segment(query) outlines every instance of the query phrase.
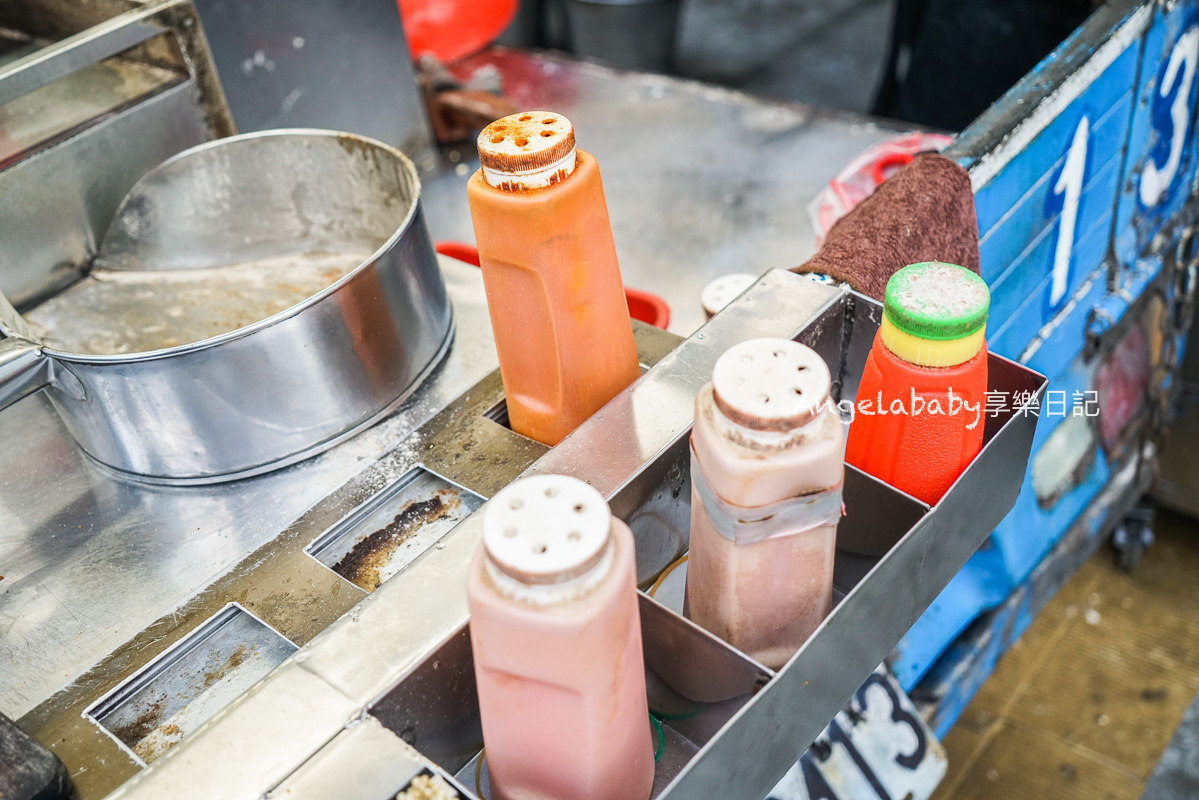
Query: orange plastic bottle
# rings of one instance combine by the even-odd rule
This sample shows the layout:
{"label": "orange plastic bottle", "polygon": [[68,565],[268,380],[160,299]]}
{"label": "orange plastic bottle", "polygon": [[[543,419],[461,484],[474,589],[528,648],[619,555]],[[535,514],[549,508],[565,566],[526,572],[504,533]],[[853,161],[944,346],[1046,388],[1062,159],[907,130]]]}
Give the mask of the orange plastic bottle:
{"label": "orange plastic bottle", "polygon": [[987,352],[984,337],[990,294],[981,277],[956,265],[933,262],[910,265],[898,271],[888,282],[884,299],[884,318],[864,368],[847,441],[846,462],[931,505],[937,502],[980,451],[983,441],[987,380]]}
{"label": "orange plastic bottle", "polygon": [[572,124],[560,114],[538,111],[503,117],[485,128],[478,139],[481,167],[468,182],[468,196],[512,430],[546,444],[554,445],[641,374],[598,166],[593,156],[576,148]]}
{"label": "orange plastic bottle", "polygon": [[601,494],[577,478],[543,474],[514,482],[497,494],[484,510],[483,541],[469,570],[467,590],[471,613],[470,629],[492,800],[648,800],[654,777],[654,752],[647,698],[634,559],[634,538],[628,526],[613,517]]}

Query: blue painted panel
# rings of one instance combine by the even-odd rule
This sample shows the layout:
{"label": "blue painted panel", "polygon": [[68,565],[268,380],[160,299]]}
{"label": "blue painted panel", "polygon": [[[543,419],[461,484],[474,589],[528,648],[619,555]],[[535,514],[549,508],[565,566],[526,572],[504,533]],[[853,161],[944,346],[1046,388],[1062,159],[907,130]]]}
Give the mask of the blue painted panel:
{"label": "blue painted panel", "polygon": [[[1077,234],[1064,294],[1057,307],[1050,305],[1051,266],[1053,262],[1059,234],[1056,222],[1042,230],[1041,234],[1011,268],[991,286],[991,306],[988,328],[996,337],[1007,323],[1026,303],[1031,310],[1021,323],[1027,333],[1021,346],[1026,345],[1065,303],[1089,275],[1101,265],[1106,254],[1112,219],[1112,200],[1115,196],[1120,170],[1120,159],[1114,158],[1095,178],[1080,204],[1076,230]],[[1033,316],[1032,309],[1040,311]]]}
{"label": "blue painted panel", "polygon": [[[1089,335],[1102,336],[1125,316],[1131,304],[1143,294],[1148,286],[1161,272],[1164,266],[1162,259],[1156,255],[1152,257],[1139,259],[1134,263],[1133,268],[1121,271],[1120,290],[1106,295],[1095,306],[1095,314],[1088,326]],[[1178,360],[1181,364],[1181,355]]]}
{"label": "blue painted panel", "polygon": [[[992,535],[992,542],[999,551],[1006,570],[1014,584],[1022,581],[1056,542],[1106,483],[1110,475],[1109,467],[1102,454],[1096,452],[1092,466],[1081,482],[1048,510],[1040,509],[1031,484],[1031,469],[1013,509]],[[1086,385],[1076,385],[1072,388],[1066,388],[1067,382],[1050,382],[1049,388],[1055,391],[1065,390],[1067,399],[1072,397],[1075,390],[1086,391]],[[1064,418],[1054,420],[1060,425]],[[1049,430],[1056,426],[1044,425]]]}
{"label": "blue painted panel", "polygon": [[[1153,23],[1145,38],[1143,66],[1140,72],[1135,110],[1130,132],[1129,151],[1118,209],[1116,227],[1116,254],[1120,264],[1130,266],[1162,225],[1182,208],[1194,179],[1199,159],[1195,152],[1196,128],[1196,104],[1199,97],[1199,1],[1184,0],[1165,16],[1159,6]],[[1173,175],[1168,184],[1162,175]]]}
{"label": "blue painted panel", "polygon": [[[1046,296],[1053,276],[1045,275],[1037,285],[1025,293],[1025,300],[993,334],[988,334],[988,347],[1000,354],[1018,361],[1030,342],[1037,337],[1045,324]],[[1106,267],[1101,264],[1108,245],[1111,214],[1110,210],[1075,247],[1076,257],[1079,263],[1091,263],[1093,267],[1090,273],[1080,280],[1084,285],[1089,278],[1091,283],[1076,290],[1083,292],[1083,296],[1072,298],[1076,303],[1062,312],[1071,315],[1081,315],[1085,324],[1085,317],[1091,306],[1106,289]],[[1083,339],[1080,334],[1075,341],[1064,340],[1060,330],[1064,327],[1074,331],[1075,326],[1062,321],[1054,335],[1040,347],[1039,356],[1047,347],[1060,346],[1065,349],[1055,355],[1057,361],[1065,363],[1082,349]],[[1044,374],[1052,375],[1059,371],[1060,367],[1049,371],[1033,367]]]}
{"label": "blue painted panel", "polygon": [[[1044,237],[1047,231],[1057,225],[1060,213],[1047,215],[1066,156],[1064,149],[1026,194],[989,229],[985,229],[980,239],[981,273],[987,277],[994,293],[1002,283],[1010,280],[1016,264],[1035,241]],[[1084,188],[1080,203],[1078,231],[1086,231],[1097,216],[1109,209],[1116,195],[1118,178],[1105,170],[1122,168],[1123,149],[1127,138],[1133,95],[1131,88],[1099,119],[1090,121],[1088,144],[1088,161]],[[1048,262],[1043,261],[1036,266],[1043,274]]]}
{"label": "blue painted panel", "polygon": [[[1091,120],[1100,120],[1109,109],[1118,104],[1136,80],[1139,45],[1134,43],[1112,62],[1079,97],[1074,100],[1009,163],[985,186],[976,191],[975,201],[980,231],[988,232],[1043,178],[1053,170],[1069,147],[1079,121],[1085,112]],[[1006,265],[983,263],[983,277],[989,280],[997,276]],[[1103,164],[1111,157],[1111,153],[1102,153],[1095,163]]]}
{"label": "blue painted panel", "polygon": [[910,691],[938,659],[947,643],[958,637],[976,617],[980,610],[995,606],[1007,597],[1013,585],[1010,581],[998,550],[987,543],[971,557],[970,561],[950,582],[913,626],[892,652],[891,670],[905,691]]}
{"label": "blue painted panel", "polygon": [[[908,632],[892,654],[892,670],[907,691],[915,685],[945,649],[979,613],[998,604],[1025,578],[1109,479],[1110,472],[1101,452],[1096,451],[1093,462],[1079,483],[1046,511],[1039,506],[1031,483],[1031,469],[1026,473],[1021,491],[1012,510],[996,529],[988,541],[969,561]],[[1048,384],[1047,391],[1064,392],[1064,397],[1073,398],[1075,392],[1091,389],[1094,364],[1086,364],[1079,356]],[[1034,455],[1065,417],[1051,414],[1043,407],[1032,445]]]}
{"label": "blue painted panel", "polygon": [[[1017,360],[1041,333],[1045,336],[1025,363],[1052,378],[1047,390],[1072,398],[1074,392],[1091,390],[1095,364],[1083,364],[1081,354],[1088,332],[1100,334],[1125,315],[1162,268],[1160,260],[1144,258],[1145,247],[1183,205],[1199,169],[1199,124],[1199,0],[1181,0],[1167,16],[1156,6],[1150,29],[1134,42],[976,195],[983,273],[993,291],[992,315],[988,328],[988,347]],[[1038,506],[1029,475],[1011,512],[913,628],[894,652],[894,668],[908,689],[978,613],[999,603],[1021,584],[1110,479],[1110,468],[1098,447],[1078,483],[1047,510]],[[1052,274],[1063,217],[1060,211],[1068,188],[1080,199],[1068,271]],[[1050,418],[1045,408],[1033,443],[1034,455],[1064,417]],[[958,677],[964,691],[942,696],[959,711],[979,681]],[[1113,276],[1120,292],[1107,293],[1110,264],[1104,261],[1114,245],[1119,267]],[[1089,123],[1084,164],[1080,155],[1082,139],[1074,137],[1084,113]],[[980,663],[991,665],[998,653],[987,653]]]}
{"label": "blue painted panel", "polygon": [[1106,277],[1101,269],[1087,290],[1082,290],[1077,303],[1054,322],[1055,326],[1035,353],[1025,362],[1027,366],[1044,374],[1053,374],[1061,371],[1084,347],[1087,322],[1095,305],[1106,293]]}

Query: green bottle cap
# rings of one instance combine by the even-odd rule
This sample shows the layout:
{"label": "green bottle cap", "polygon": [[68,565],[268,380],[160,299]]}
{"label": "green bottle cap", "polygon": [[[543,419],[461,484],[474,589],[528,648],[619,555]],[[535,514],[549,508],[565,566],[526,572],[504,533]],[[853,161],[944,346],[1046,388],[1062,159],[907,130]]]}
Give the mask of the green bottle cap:
{"label": "green bottle cap", "polygon": [[960,266],[939,262],[925,262],[910,265],[899,270],[887,282],[884,299],[884,314],[894,326],[905,333],[924,340],[945,341],[963,338],[980,331],[986,324],[990,299],[988,287],[980,276]]}

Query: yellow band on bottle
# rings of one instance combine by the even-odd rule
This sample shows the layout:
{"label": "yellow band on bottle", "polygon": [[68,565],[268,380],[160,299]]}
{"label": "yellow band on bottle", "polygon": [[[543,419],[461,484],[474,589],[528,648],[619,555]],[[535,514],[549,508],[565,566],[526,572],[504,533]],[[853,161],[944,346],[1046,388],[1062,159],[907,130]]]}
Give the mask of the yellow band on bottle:
{"label": "yellow band on bottle", "polygon": [[898,358],[918,366],[936,368],[946,368],[964,363],[974,357],[984,346],[985,329],[981,328],[973,333],[958,339],[939,341],[920,338],[901,330],[885,316],[880,327],[880,337],[886,348]]}

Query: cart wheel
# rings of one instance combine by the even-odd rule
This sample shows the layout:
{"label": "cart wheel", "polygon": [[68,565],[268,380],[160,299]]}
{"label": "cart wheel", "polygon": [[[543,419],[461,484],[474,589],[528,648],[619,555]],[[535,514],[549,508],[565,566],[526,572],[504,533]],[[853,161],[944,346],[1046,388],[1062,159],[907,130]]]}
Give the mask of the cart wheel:
{"label": "cart wheel", "polygon": [[1154,509],[1142,500],[1125,515],[1124,519],[1114,532],[1112,542],[1117,552],[1116,563],[1123,571],[1131,573],[1139,563],[1145,551],[1154,544],[1155,538],[1153,531]]}

